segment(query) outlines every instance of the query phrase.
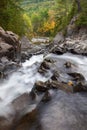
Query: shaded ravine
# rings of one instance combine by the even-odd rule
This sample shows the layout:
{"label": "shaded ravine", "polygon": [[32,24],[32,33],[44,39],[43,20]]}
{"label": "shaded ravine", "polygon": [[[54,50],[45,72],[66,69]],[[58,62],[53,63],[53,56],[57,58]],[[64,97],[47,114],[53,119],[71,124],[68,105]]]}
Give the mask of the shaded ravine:
{"label": "shaded ravine", "polygon": [[[28,60],[22,64],[22,67],[10,76],[7,80],[0,84],[0,117],[1,117],[5,117],[9,120],[14,119],[17,108],[21,106],[21,111],[23,107],[26,111],[27,114],[27,110],[25,108],[28,108],[30,103],[28,98],[24,100],[25,102],[25,106],[24,104],[20,99],[17,104],[16,102],[15,104],[17,98],[24,94],[29,94],[32,90],[34,86],[35,82],[40,81],[46,82],[50,79],[54,70],[54,68],[65,73],[66,69],[64,68],[64,64],[67,62],[71,62],[73,65],[72,71],[75,72],[73,71],[80,73],[84,76],[86,81],[87,81],[87,65],[86,67],[87,62],[87,58],[84,56],[74,55],[70,53],[66,53],[64,54],[59,56],[54,54],[48,54],[45,58],[43,54],[35,56],[32,56],[28,62]],[[78,93],[74,94],[66,93],[60,90],[52,93],[50,89],[50,93],[52,94],[52,100],[49,102],[45,104],[46,103],[39,103],[39,102],[38,98],[35,103],[31,103],[31,105],[35,105],[39,104],[38,109],[40,112],[38,116],[40,121],[39,122],[40,126],[36,125],[31,128],[27,127],[26,130],[52,130],[77,130],[81,129],[82,130],[86,130],[87,126],[87,102],[86,104],[87,97],[87,93]],[[54,61],[55,63],[55,68],[54,66],[44,75],[42,74],[38,71],[42,62],[45,60],[43,59],[49,59]],[[22,128],[16,127],[15,126],[15,130],[25,130],[26,125],[24,124]],[[9,130],[13,130],[13,127],[5,129],[4,129],[3,125],[2,125],[0,130]],[[0,124],[4,122],[0,119]],[[18,118],[17,115],[15,120]],[[22,102],[24,106],[24,107],[22,106]],[[10,118],[10,116],[8,115],[13,116]],[[61,75],[61,77],[63,76],[65,75]],[[66,78],[66,76],[62,78]],[[26,100],[28,100],[27,102],[26,104]],[[18,113],[19,111],[20,109],[18,109]],[[5,125],[7,125],[8,124],[3,124]]]}

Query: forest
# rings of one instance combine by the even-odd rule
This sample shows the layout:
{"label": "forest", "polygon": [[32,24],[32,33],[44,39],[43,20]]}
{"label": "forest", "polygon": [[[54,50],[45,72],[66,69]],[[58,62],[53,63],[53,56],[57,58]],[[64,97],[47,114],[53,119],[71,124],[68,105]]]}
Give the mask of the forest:
{"label": "forest", "polygon": [[[78,2],[75,1],[77,0],[18,0],[20,1],[14,0],[15,1],[9,0],[1,0],[0,5],[0,24],[4,29],[11,30],[16,33],[20,35],[20,36],[25,35],[30,38],[38,35],[41,36],[48,36],[52,37],[59,31],[66,28],[70,21],[72,17],[78,13]],[[87,4],[86,0],[83,0],[85,1],[80,0],[81,11],[79,13],[79,18],[77,22],[76,21],[77,26],[83,26],[87,25],[87,16],[86,18],[87,10]],[[16,12],[18,13],[15,13]]]}

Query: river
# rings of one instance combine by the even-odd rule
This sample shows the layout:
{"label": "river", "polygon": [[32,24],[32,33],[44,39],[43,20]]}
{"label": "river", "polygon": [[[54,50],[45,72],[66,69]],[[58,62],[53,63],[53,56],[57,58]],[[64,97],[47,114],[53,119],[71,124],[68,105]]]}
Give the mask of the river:
{"label": "river", "polygon": [[[38,72],[38,70],[41,64],[45,58],[49,58],[50,57],[55,60],[57,59],[59,62],[59,69],[61,69],[61,62],[63,65],[65,61],[69,61],[76,66],[76,72],[81,73],[85,78],[86,81],[87,79],[87,57],[83,56],[75,55],[70,53],[66,53],[62,55],[49,54],[45,57],[44,58],[43,54],[39,55],[35,55],[33,56],[28,60],[25,61],[27,62],[22,63],[22,67],[11,75],[10,75],[8,79],[7,79],[2,83],[0,85],[0,116],[7,116],[10,112],[11,110],[13,113],[12,108],[8,107],[8,103],[9,104],[15,99],[25,93],[29,93],[32,89],[36,81],[42,81],[44,82],[48,80],[52,75],[52,71],[48,71],[50,72],[46,75],[43,75]],[[68,124],[71,123],[76,125],[76,121],[77,122],[77,126],[79,125],[78,123],[78,119],[76,119],[75,114],[76,114],[78,118],[81,111],[81,119],[85,119],[85,123],[87,119],[86,116],[87,118],[87,104],[86,102],[87,96],[84,97],[83,95],[77,94],[73,96],[71,94],[71,96],[62,92],[63,91],[59,91],[58,94],[59,95],[57,99],[56,98],[55,96],[54,100],[56,100],[50,104],[49,103],[50,109],[47,108],[46,112],[42,118],[41,122],[42,121],[44,125],[43,130],[53,130],[53,128],[51,125],[50,127],[51,121],[54,127],[55,126],[54,130],[70,130],[71,124],[69,127],[68,127],[66,121],[68,122]],[[78,128],[76,127],[71,129],[72,130],[86,130],[86,126],[84,127],[79,126]],[[52,122],[52,117],[49,116],[52,114],[54,121]],[[58,117],[56,116],[56,112],[59,113]],[[59,103],[55,101],[58,99],[59,97]],[[58,109],[55,113],[55,108],[56,110],[58,106]],[[84,108],[79,108],[76,106],[82,107]],[[59,125],[55,124],[59,122]],[[62,127],[60,124],[63,123]],[[86,114],[85,116],[83,113],[83,112]],[[80,119],[80,124],[82,124]],[[64,107],[65,109],[61,108]],[[78,111],[76,109],[77,107]],[[50,120],[50,121],[47,120],[51,119]],[[57,121],[56,121],[57,119],[59,120]],[[59,128],[59,129],[56,128],[60,127]],[[53,112],[54,114],[51,113]],[[64,115],[65,112],[65,117]],[[46,123],[46,128],[45,126]],[[64,127],[65,124],[65,129]],[[69,99],[70,97],[70,101]],[[84,102],[83,100],[84,98]],[[56,106],[55,104],[56,102]],[[54,109],[53,107],[54,105]],[[47,116],[46,114],[47,112]],[[69,114],[69,118],[68,116]],[[58,121],[60,120],[62,121]],[[66,119],[67,118],[69,119]],[[54,122],[56,123],[53,123]]]}

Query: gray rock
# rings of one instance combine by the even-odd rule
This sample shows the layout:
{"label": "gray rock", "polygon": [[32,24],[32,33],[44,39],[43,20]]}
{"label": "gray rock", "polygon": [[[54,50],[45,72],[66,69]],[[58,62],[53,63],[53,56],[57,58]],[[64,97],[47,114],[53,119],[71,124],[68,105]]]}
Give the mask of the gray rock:
{"label": "gray rock", "polygon": [[35,89],[40,92],[46,92],[47,90],[46,84],[44,82],[40,81],[39,81],[35,83]]}
{"label": "gray rock", "polygon": [[0,26],[0,58],[3,56],[7,56],[10,60],[14,60],[15,58],[19,58],[20,56],[20,52],[21,50],[20,45],[21,47],[19,40],[19,36],[14,33],[10,31],[7,31],[3,30]]}
{"label": "gray rock", "polygon": [[62,32],[59,32],[55,37],[53,40],[53,43],[56,44],[57,44],[64,41],[64,37]]}
{"label": "gray rock", "polygon": [[44,105],[39,109],[42,110],[40,116],[41,130],[86,130],[87,126],[87,101],[86,103],[87,97],[87,92],[85,95],[84,93],[80,95],[81,94],[66,94],[65,92],[59,91],[58,91],[54,97],[50,102],[45,105]]}
{"label": "gray rock", "polygon": [[32,48],[33,46],[33,45],[25,35],[24,38],[23,36],[20,40],[21,44],[21,50],[24,51],[25,51]]}

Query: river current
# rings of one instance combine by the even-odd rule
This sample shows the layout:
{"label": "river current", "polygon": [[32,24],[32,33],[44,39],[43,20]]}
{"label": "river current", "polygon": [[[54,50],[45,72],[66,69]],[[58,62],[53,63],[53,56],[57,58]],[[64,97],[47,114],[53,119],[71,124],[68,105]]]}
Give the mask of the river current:
{"label": "river current", "polygon": [[9,108],[5,106],[7,106],[9,104],[15,99],[19,96],[26,92],[27,93],[29,93],[32,89],[34,85],[35,82],[37,81],[41,81],[45,82],[46,81],[51,77],[52,73],[50,71],[49,74],[47,76],[43,76],[38,72],[38,68],[39,68],[41,63],[43,62],[44,58],[49,57],[53,57],[54,59],[56,58],[60,60],[60,59],[63,60],[70,61],[74,64],[78,66],[77,68],[77,72],[79,72],[83,74],[86,80],[87,80],[87,57],[83,56],[75,55],[68,53],[64,54],[59,56],[54,54],[50,54],[45,57],[42,55],[44,54],[32,56],[30,59],[23,63],[22,62],[22,67],[11,75],[9,77],[7,80],[0,84],[0,115],[6,114],[9,110]]}

